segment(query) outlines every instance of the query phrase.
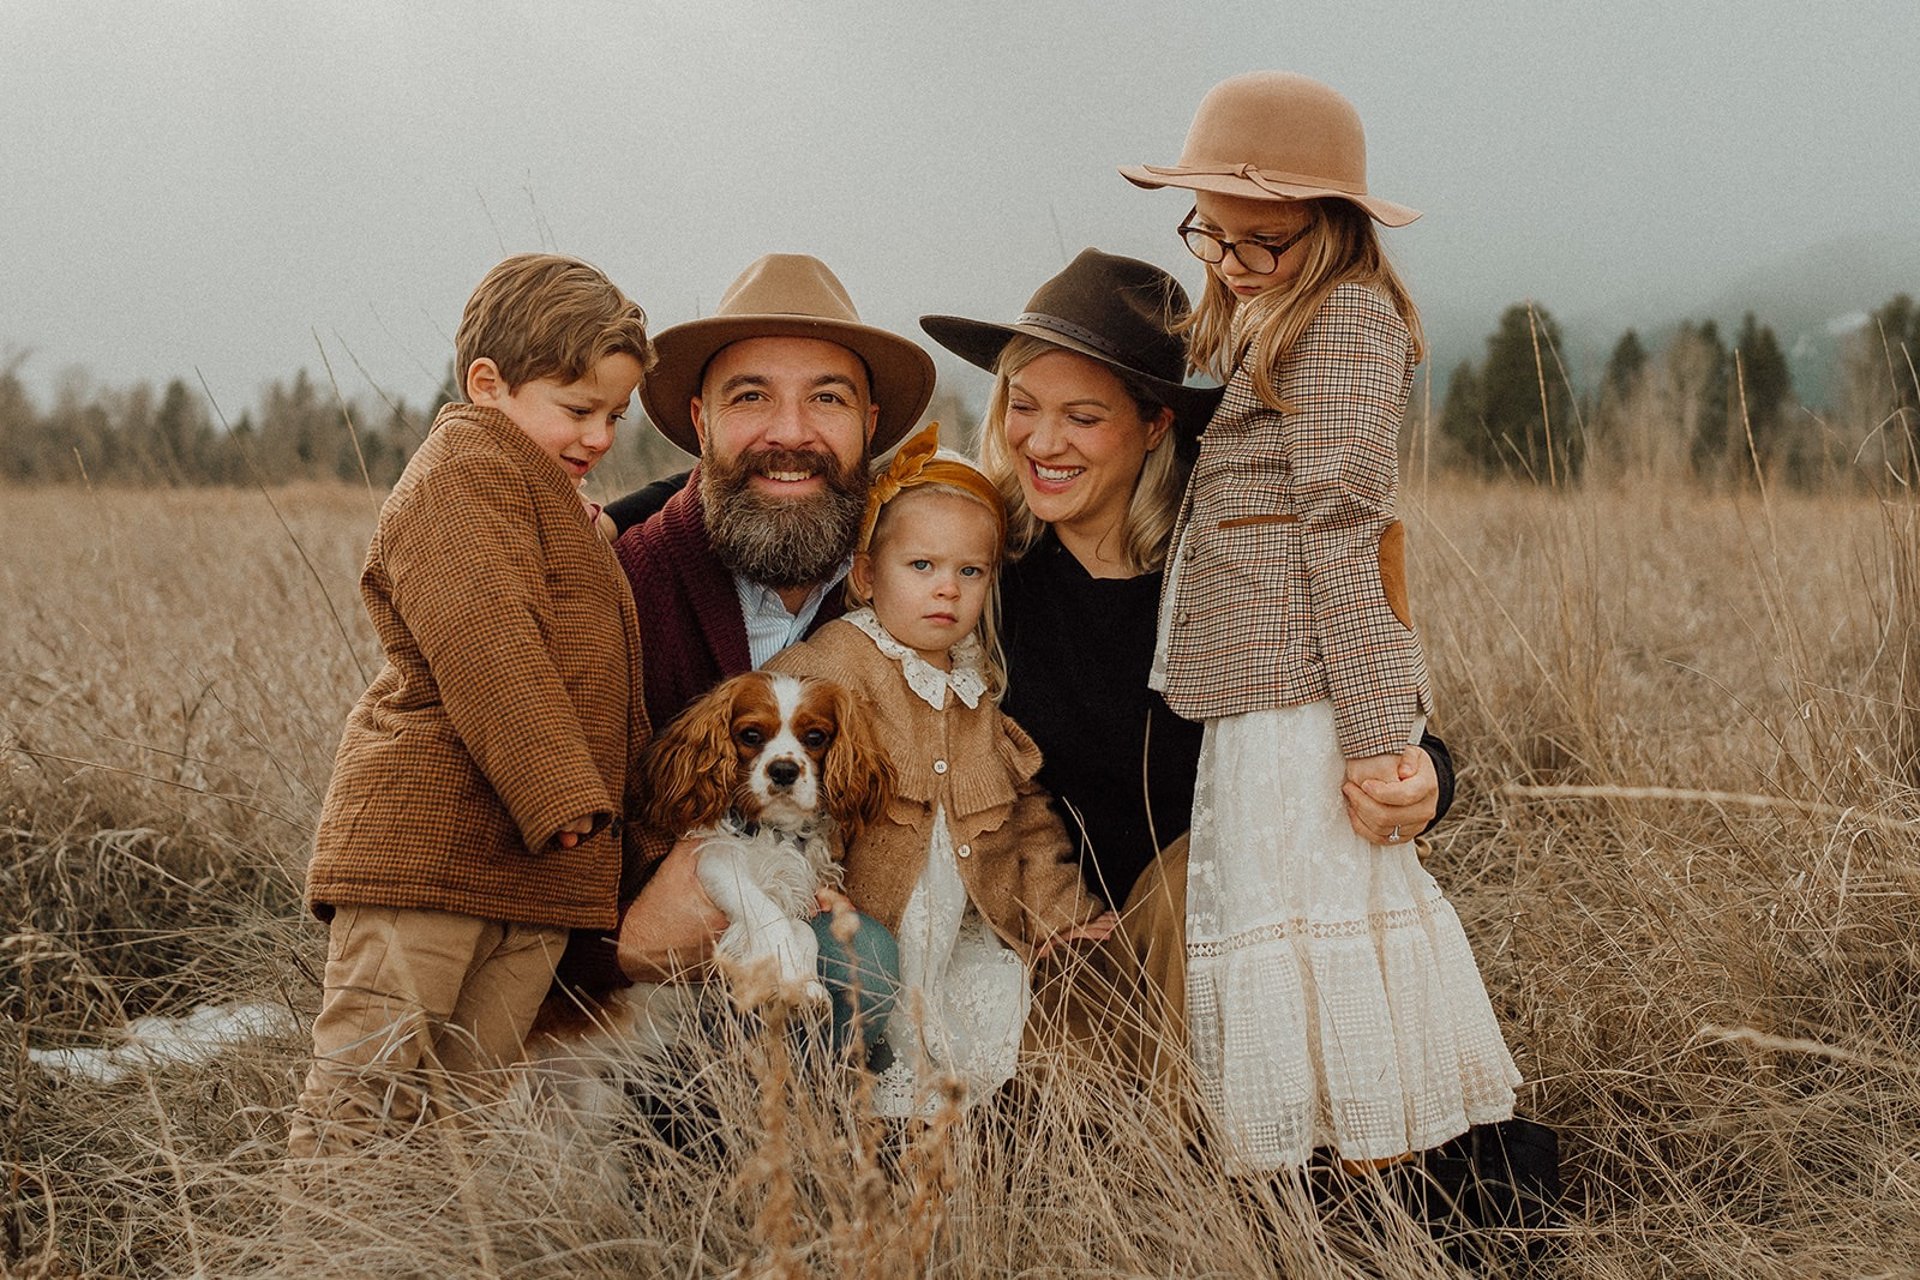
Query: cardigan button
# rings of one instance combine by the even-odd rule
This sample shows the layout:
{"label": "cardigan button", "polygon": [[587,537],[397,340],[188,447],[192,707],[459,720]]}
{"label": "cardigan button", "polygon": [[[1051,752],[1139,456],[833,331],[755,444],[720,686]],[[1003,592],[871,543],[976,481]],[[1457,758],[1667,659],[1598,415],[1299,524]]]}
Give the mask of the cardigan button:
{"label": "cardigan button", "polygon": [[948,772],[948,763],[943,759],[938,759],[933,762],[932,769],[937,774],[943,775]]}
{"label": "cardigan button", "polygon": [[956,851],[958,857],[964,859],[970,857],[971,852],[971,848],[969,844],[961,844]]}

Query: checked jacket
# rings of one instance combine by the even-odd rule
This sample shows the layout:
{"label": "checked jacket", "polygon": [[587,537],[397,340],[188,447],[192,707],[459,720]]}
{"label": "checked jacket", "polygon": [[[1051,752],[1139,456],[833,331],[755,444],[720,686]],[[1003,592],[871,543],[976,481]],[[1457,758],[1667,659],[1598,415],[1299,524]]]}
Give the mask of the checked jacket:
{"label": "checked jacket", "polygon": [[1331,699],[1341,753],[1348,759],[1397,752],[1417,737],[1414,721],[1432,710],[1424,657],[1406,606],[1400,525],[1394,515],[1398,475],[1397,442],[1413,375],[1411,334],[1388,298],[1362,284],[1337,285],[1281,364],[1277,385],[1286,412],[1262,402],[1243,360],[1202,437],[1200,452],[1172,537],[1179,558],[1167,576],[1164,696],[1174,712],[1196,721]]}
{"label": "checked jacket", "polygon": [[[641,697],[641,638],[634,604],[611,548],[595,532],[571,480],[504,413],[470,404],[446,405],[382,508],[361,576],[361,594],[383,650],[384,665],[348,716],[321,814],[307,882],[308,905],[324,919],[340,904],[454,912],[487,920],[565,927],[608,927],[616,919],[616,892],[625,867],[641,856],[636,832],[620,819],[638,804],[638,758],[651,733]],[[560,827],[590,815],[595,829],[570,850],[553,844]]]}

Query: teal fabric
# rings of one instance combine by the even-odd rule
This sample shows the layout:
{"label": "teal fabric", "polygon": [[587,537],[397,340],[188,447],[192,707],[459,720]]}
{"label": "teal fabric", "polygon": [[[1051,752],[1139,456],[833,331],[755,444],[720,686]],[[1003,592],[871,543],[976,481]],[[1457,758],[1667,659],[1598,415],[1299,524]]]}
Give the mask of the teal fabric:
{"label": "teal fabric", "polygon": [[885,1069],[892,1057],[883,1035],[898,992],[900,963],[897,943],[891,932],[870,916],[857,912],[858,926],[849,942],[844,944],[832,934],[833,913],[823,911],[814,916],[811,923],[819,943],[818,969],[832,999],[831,1046],[835,1054],[844,1053],[852,1040],[857,986],[861,1038],[871,1070]]}

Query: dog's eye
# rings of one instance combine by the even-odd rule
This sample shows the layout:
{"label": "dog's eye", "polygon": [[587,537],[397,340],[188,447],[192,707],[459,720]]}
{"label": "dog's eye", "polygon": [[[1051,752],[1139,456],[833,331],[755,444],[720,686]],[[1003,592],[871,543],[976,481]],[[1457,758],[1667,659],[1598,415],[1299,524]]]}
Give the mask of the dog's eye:
{"label": "dog's eye", "polygon": [[745,727],[738,731],[737,738],[741,744],[752,747],[757,747],[763,744],[766,736],[762,730],[752,727]]}
{"label": "dog's eye", "polygon": [[826,745],[830,738],[826,731],[819,729],[813,729],[806,732],[803,736],[804,745],[810,749],[817,749]]}

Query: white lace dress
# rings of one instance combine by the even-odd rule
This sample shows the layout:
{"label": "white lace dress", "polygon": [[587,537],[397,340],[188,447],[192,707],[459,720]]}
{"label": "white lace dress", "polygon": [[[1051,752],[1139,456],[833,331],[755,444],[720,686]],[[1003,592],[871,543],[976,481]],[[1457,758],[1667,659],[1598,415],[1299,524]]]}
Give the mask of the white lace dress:
{"label": "white lace dress", "polygon": [[1375,1160],[1436,1146],[1470,1126],[1511,1117],[1519,1075],[1507,1050],[1461,924],[1410,841],[1389,846],[1368,844],[1349,825],[1340,791],[1344,775],[1330,701],[1208,721],[1199,766],[1190,847],[1187,917],[1189,1039],[1202,1098],[1238,1162],[1252,1170],[1304,1164],[1315,1148],[1331,1148],[1348,1160]]}
{"label": "white lace dress", "polygon": [[[879,1114],[900,1117],[931,1113],[939,1104],[930,1087],[947,1074],[960,1080],[968,1103],[984,1098],[1013,1076],[1031,999],[1026,967],[972,906],[961,877],[944,811],[936,810],[925,866],[907,902],[897,934],[900,956],[900,993],[886,1031],[895,1059],[875,1080],[874,1101]],[[936,710],[945,710],[949,696],[974,709],[986,694],[984,660],[979,644],[970,638],[952,650],[952,671],[942,672],[888,634],[868,608],[849,613],[846,619],[872,639],[882,653],[900,663],[909,689]]]}

